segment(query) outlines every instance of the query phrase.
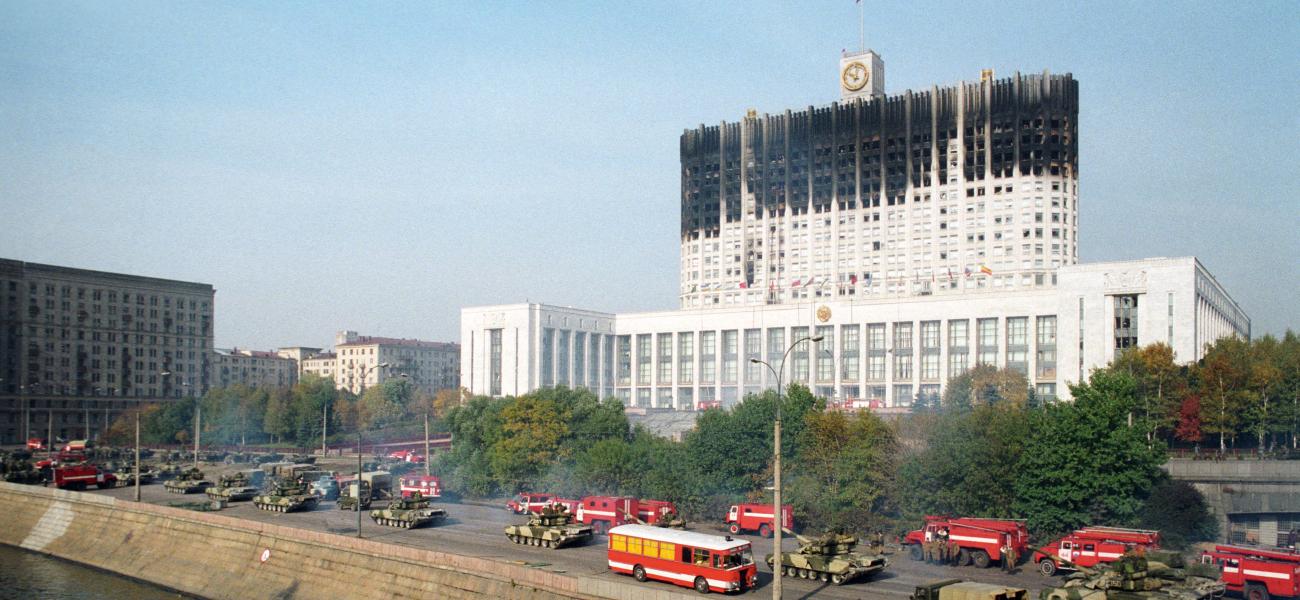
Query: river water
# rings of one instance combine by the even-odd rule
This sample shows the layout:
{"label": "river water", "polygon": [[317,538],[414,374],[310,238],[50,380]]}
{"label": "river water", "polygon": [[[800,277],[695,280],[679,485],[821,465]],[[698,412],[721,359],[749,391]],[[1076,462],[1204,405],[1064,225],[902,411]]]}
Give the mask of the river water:
{"label": "river water", "polygon": [[44,600],[104,600],[108,599],[171,600],[188,597],[152,585],[14,547],[0,545],[0,598],[38,598]]}

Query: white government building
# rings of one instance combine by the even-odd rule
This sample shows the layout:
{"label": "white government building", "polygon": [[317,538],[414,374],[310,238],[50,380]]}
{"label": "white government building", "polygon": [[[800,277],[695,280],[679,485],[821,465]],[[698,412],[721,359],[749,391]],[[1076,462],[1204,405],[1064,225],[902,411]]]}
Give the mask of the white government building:
{"label": "white government building", "polygon": [[[1077,84],[1070,75],[1043,74],[996,80],[986,71],[979,81],[886,97],[881,59],[871,51],[843,55],[840,63],[842,102],[783,115],[749,115],[740,122],[686,131],[682,136],[680,310],[619,315],[536,303],[464,308],[461,321],[461,382],[472,394],[519,395],[549,385],[581,387],[622,399],[629,407],[691,409],[734,403],[777,383],[761,359],[779,368],[789,347],[782,381],[807,383],[816,394],[850,407],[902,408],[940,393],[947,378],[980,363],[1021,370],[1040,396],[1068,398],[1068,388],[1123,349],[1162,341],[1173,347],[1177,361],[1196,361],[1219,336],[1250,336],[1250,319],[1195,257],[1077,264]],[[821,342],[792,343],[819,335]]]}

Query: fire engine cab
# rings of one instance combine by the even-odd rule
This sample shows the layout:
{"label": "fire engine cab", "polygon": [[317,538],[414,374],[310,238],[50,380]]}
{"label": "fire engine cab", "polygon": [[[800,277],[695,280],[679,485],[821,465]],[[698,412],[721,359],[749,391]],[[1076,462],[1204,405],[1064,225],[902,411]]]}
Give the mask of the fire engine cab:
{"label": "fire engine cab", "polygon": [[653,525],[664,519],[665,515],[671,514],[676,515],[677,511],[675,504],[669,501],[641,499],[637,501],[636,514],[638,519],[646,524]]}
{"label": "fire engine cab", "polygon": [[554,498],[552,494],[530,493],[520,493],[513,499],[507,502],[506,508],[516,514],[523,514],[540,511],[552,502]]}
{"label": "fire engine cab", "polygon": [[[724,522],[729,532],[733,534],[738,534],[744,532],[756,532],[763,537],[773,537],[773,504],[738,504],[730,507]],[[792,511],[791,505],[782,505],[782,513],[781,526],[787,529],[793,529]]]}
{"label": "fire engine cab", "polygon": [[114,487],[117,480],[114,474],[104,472],[94,465],[84,464],[78,464],[53,468],[53,476],[56,487],[61,489],[78,490],[83,490],[92,484],[102,489]]}
{"label": "fire engine cab", "polygon": [[1087,527],[1073,532],[1042,547],[1034,553],[1033,559],[1042,575],[1051,577],[1060,569],[1074,569],[1078,567],[1093,567],[1099,564],[1117,561],[1127,550],[1159,549],[1160,536],[1158,531],[1109,527]]}
{"label": "fire engine cab", "polygon": [[1204,551],[1201,556],[1201,563],[1219,565],[1221,572],[1221,578],[1227,590],[1237,593],[1247,600],[1269,600],[1273,597],[1295,598],[1300,596],[1300,553],[1290,549],[1224,545],[1218,545],[1212,550]]}
{"label": "fire engine cab", "polygon": [[441,494],[440,482],[438,476],[426,475],[418,475],[416,476],[407,476],[401,477],[399,481],[400,487],[400,492],[403,498],[408,498],[417,492],[424,498],[440,498]]}
{"label": "fire engine cab", "polygon": [[984,569],[996,561],[1002,560],[1002,548],[1009,543],[1018,556],[1024,556],[1028,547],[1029,534],[1023,521],[1004,519],[932,516],[926,516],[925,526],[921,529],[908,532],[902,542],[910,547],[910,555],[915,561],[923,558],[921,543],[946,539],[959,547],[957,562],[960,566],[971,565]]}

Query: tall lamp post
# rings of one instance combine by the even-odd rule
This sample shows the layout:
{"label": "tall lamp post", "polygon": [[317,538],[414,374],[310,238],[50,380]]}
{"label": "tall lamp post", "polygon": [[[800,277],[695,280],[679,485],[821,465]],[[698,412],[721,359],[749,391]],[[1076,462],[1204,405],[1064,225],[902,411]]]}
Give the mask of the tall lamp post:
{"label": "tall lamp post", "polygon": [[784,367],[789,354],[796,346],[807,341],[820,342],[825,338],[822,334],[810,337],[804,337],[793,342],[787,349],[781,359],[779,372],[769,363],[757,358],[750,358],[751,363],[765,365],[777,379],[777,392],[774,428],[774,476],[773,517],[774,521],[773,534],[774,545],[773,580],[773,599],[778,600],[782,599],[782,577],[784,569],[781,559],[782,530],[783,524],[781,470],[781,439],[783,384]]}
{"label": "tall lamp post", "polygon": [[[362,435],[360,419],[360,412],[358,409],[357,414],[357,470],[356,487],[357,509],[357,530],[356,537],[362,538],[362,516],[361,501],[362,463]],[[361,371],[360,390],[358,396],[358,404],[364,394],[367,375],[375,369],[387,368],[390,364],[386,362],[382,362],[371,366],[362,366]]]}

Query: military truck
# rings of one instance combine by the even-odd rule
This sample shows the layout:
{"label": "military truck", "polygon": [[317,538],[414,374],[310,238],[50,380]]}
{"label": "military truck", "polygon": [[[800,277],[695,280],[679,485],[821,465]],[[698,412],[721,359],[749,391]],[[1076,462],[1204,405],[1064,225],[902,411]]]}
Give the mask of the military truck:
{"label": "military truck", "polygon": [[957,579],[946,579],[928,582],[915,588],[909,600],[1027,600],[1028,593],[1025,589],[975,582],[967,582]]}
{"label": "military truck", "polygon": [[532,513],[528,522],[522,525],[509,525],[504,528],[506,536],[516,544],[524,544],[554,549],[566,546],[582,545],[589,541],[593,535],[592,527],[578,523],[564,505],[550,505]]}
{"label": "military truck", "polygon": [[395,498],[387,507],[370,511],[370,516],[377,524],[408,529],[444,520],[447,512],[443,509],[431,507],[429,499],[422,498],[418,493],[408,498]]}
{"label": "military truck", "polygon": [[[798,552],[781,552],[781,566],[787,576],[820,581],[841,585],[855,579],[867,578],[884,569],[888,564],[888,559],[882,554],[856,552],[857,538],[851,535],[828,533],[812,539],[784,529],[787,534],[794,536],[800,543]],[[773,557],[770,553],[765,557],[769,567],[773,567]]]}
{"label": "military truck", "polygon": [[216,486],[208,488],[205,492],[208,497],[214,500],[221,500],[229,502],[250,500],[258,494],[258,488],[252,485],[248,475],[244,472],[237,472],[233,474],[220,476]]}
{"label": "military truck", "polygon": [[284,482],[280,482],[275,484],[271,490],[254,496],[252,500],[255,506],[262,510],[285,513],[300,510],[310,510],[316,507],[318,499],[307,492],[305,486]]}
{"label": "military truck", "polygon": [[197,493],[201,493],[211,486],[212,482],[205,480],[203,472],[196,468],[192,468],[183,471],[174,479],[165,482],[164,486],[169,493],[186,494]]}
{"label": "military truck", "polygon": [[1117,561],[1092,568],[1072,565],[1077,571],[1069,576],[1061,586],[1040,590],[1039,600],[1206,600],[1224,595],[1225,585],[1220,581],[1218,567],[1212,564],[1184,563],[1180,553],[1169,551],[1149,549],[1143,553],[1132,551],[1124,553]]}
{"label": "military truck", "polygon": [[357,491],[358,486],[356,480],[346,482],[342,485],[336,507],[340,510],[364,510],[369,509],[372,500],[370,487],[368,482],[364,481],[360,482],[360,495]]}

